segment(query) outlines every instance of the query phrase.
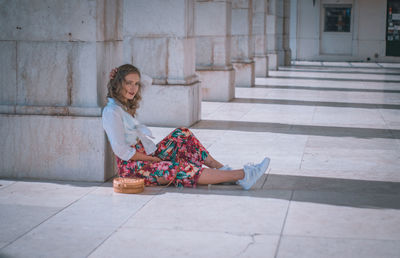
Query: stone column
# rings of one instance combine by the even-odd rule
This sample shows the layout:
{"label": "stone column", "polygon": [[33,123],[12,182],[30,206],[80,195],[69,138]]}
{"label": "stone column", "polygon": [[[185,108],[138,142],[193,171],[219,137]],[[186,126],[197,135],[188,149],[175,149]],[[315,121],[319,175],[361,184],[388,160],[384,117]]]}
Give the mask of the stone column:
{"label": "stone column", "polygon": [[254,48],[253,49],[253,56],[255,63],[255,77],[268,77],[268,63],[267,48],[266,25],[266,19],[268,3],[267,0],[253,0],[253,18],[252,23]]}
{"label": "stone column", "polygon": [[236,86],[249,87],[253,86],[255,82],[255,64],[252,56],[253,52],[252,29],[252,0],[232,0],[232,44],[231,53],[232,63],[235,69],[235,82]]}
{"label": "stone column", "polygon": [[202,82],[202,99],[214,101],[230,101],[234,96],[234,86],[235,72],[231,63],[231,20],[232,8],[230,0],[222,1],[197,0],[195,8],[196,54],[196,70]]}
{"label": "stone column", "polygon": [[121,11],[120,1],[86,1],[76,0],[66,1],[58,0],[52,1],[6,0],[0,6],[0,93],[0,177],[96,181],[104,181],[114,174],[112,158],[101,123],[101,106],[105,88],[105,66],[117,63],[120,23],[118,18]]}
{"label": "stone column", "polygon": [[291,58],[290,39],[290,27],[291,7],[291,0],[284,0],[284,9],[283,28],[283,43],[284,59],[284,63],[282,63],[286,66],[291,65]]}
{"label": "stone column", "polygon": [[267,37],[268,39],[267,44],[269,63],[269,70],[277,70],[280,65],[286,65],[290,64],[289,32],[290,20],[290,0],[269,0],[269,5],[267,19]]}
{"label": "stone column", "polygon": [[195,48],[194,25],[194,0],[176,0],[172,1],[158,0],[149,0],[145,1],[124,1],[124,17],[123,21],[124,33],[123,37],[124,51],[124,63],[131,63],[153,79],[153,84],[144,88],[141,105],[138,111],[138,119],[148,125],[175,126],[188,126],[200,120],[201,108],[200,82],[195,73]]}

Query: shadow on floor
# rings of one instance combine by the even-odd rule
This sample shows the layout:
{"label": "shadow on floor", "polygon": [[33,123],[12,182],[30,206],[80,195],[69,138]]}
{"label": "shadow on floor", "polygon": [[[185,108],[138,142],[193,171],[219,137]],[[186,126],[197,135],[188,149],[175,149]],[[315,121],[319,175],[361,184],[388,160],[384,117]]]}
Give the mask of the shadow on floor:
{"label": "shadow on floor", "polygon": [[394,182],[373,181],[331,178],[312,177],[285,175],[269,174],[261,189],[256,189],[248,191],[244,191],[238,186],[228,186],[212,185],[211,187],[201,186],[195,189],[185,188],[175,188],[171,187],[161,190],[159,194],[170,193],[197,194],[222,195],[245,196],[259,198],[264,198],[279,199],[291,201],[322,204],[360,208],[383,209],[400,209],[400,183]]}
{"label": "shadow on floor", "polygon": [[[271,174],[263,176],[264,179],[257,183],[256,189],[248,191],[244,191],[239,185],[221,185],[199,186],[196,188],[178,188],[171,186],[167,188],[162,186],[156,187],[146,187],[144,192],[137,195],[160,195],[168,193],[195,194],[196,195],[226,195],[242,197],[246,196],[250,197],[259,198],[278,199],[290,201],[313,203],[360,208],[385,209],[396,209],[400,210],[400,182],[369,181],[365,180],[342,179],[332,178],[300,176]],[[25,180],[22,182],[30,182],[49,183],[82,187],[96,187],[109,188],[111,193],[113,191],[112,184],[112,178],[104,183],[71,182],[63,181],[49,181]],[[116,199],[120,195],[126,195],[124,194],[114,193]],[[52,194],[50,189],[49,194]]]}
{"label": "shadow on floor", "polygon": [[400,130],[388,129],[361,128],[347,127],[320,126],[314,125],[300,125],[276,123],[260,122],[236,121],[210,120],[202,120],[192,126],[191,128],[196,129],[228,130],[244,131],[249,132],[264,132],[285,134],[306,135],[323,136],[342,137],[369,138],[381,138],[398,139],[400,134]]}
{"label": "shadow on floor", "polygon": [[[256,88],[262,88],[283,89],[299,90],[318,91],[331,91],[352,92],[362,92],[393,93],[400,93],[400,90],[375,89],[354,88],[348,88],[332,87],[326,88],[328,87],[321,87],[301,86],[296,86],[276,85],[263,85],[259,84],[261,85],[256,85],[255,89]],[[350,103],[353,104],[353,105],[358,103]],[[369,105],[367,104],[362,104],[365,105]],[[238,98],[239,100],[242,98]],[[375,105],[377,104],[372,104]]]}
{"label": "shadow on floor", "polygon": [[308,106],[313,106],[336,107],[360,108],[369,109],[400,109],[400,105],[392,104],[381,104],[359,103],[339,102],[317,101],[294,100],[286,99],[268,99],[246,98],[236,98],[231,101],[233,103],[244,103],[267,104],[291,105]]}

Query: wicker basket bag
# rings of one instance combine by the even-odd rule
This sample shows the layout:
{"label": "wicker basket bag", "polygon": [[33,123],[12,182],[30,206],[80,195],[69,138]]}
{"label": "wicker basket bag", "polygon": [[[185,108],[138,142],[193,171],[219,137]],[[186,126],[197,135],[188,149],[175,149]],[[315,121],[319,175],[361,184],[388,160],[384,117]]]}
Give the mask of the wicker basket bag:
{"label": "wicker basket bag", "polygon": [[144,191],[144,179],[130,178],[116,178],[113,180],[113,184],[114,192],[121,193],[125,193],[129,194],[140,193]]}

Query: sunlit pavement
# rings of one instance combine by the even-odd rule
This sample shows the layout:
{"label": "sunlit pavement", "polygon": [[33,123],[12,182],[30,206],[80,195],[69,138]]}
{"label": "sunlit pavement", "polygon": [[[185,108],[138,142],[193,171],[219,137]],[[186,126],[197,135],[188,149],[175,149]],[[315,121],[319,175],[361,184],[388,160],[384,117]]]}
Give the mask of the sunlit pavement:
{"label": "sunlit pavement", "polygon": [[[237,169],[250,162],[258,163],[267,155],[272,161],[268,171],[250,191],[243,191],[238,185],[221,185],[199,186],[195,189],[147,188],[141,195],[114,194],[111,182],[99,183],[24,181],[0,180],[0,257],[253,257],[400,257],[400,64],[359,63],[296,62],[293,66],[269,72],[269,78],[257,78],[255,88],[236,88],[236,98],[230,102],[202,102],[202,120],[190,128],[216,159]],[[151,127],[158,142],[174,128]]]}

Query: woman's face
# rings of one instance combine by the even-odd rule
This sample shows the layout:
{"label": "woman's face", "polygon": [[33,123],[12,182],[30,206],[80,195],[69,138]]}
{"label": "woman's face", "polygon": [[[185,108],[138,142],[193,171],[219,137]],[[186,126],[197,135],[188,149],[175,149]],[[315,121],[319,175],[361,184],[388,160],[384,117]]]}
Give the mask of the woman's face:
{"label": "woman's face", "polygon": [[132,100],[136,94],[139,89],[140,79],[139,75],[135,73],[133,73],[125,76],[125,81],[123,82],[122,83],[123,88],[121,93],[122,97],[125,101]]}

